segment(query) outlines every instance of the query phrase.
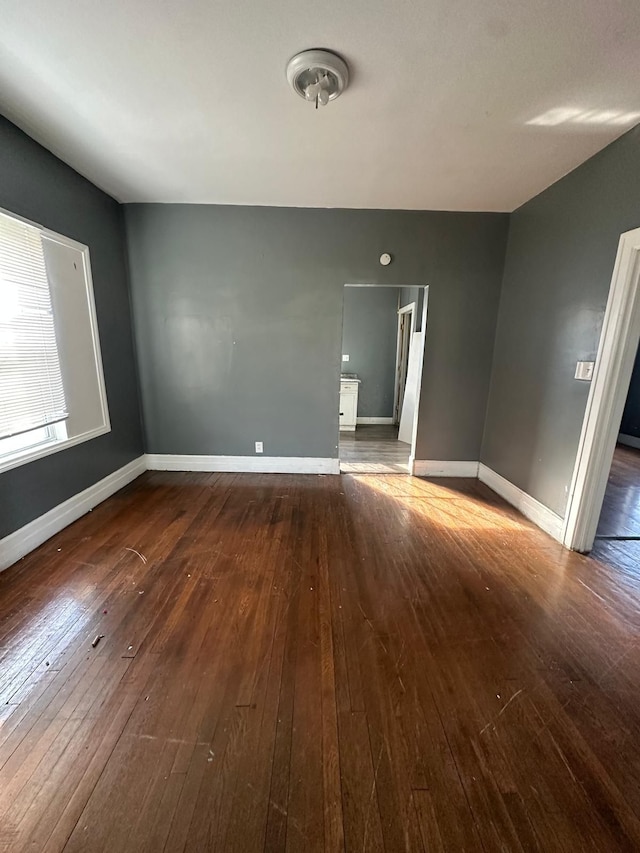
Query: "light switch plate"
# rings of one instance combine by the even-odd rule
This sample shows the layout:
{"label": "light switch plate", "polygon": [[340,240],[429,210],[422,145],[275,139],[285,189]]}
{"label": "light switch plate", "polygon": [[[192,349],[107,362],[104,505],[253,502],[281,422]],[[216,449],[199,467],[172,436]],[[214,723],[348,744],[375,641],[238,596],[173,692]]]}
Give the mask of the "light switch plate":
{"label": "light switch plate", "polygon": [[342,354],[342,361],[344,362],[348,362],[350,359],[349,354]]}
{"label": "light switch plate", "polygon": [[574,378],[583,381],[591,381],[593,377],[594,363],[593,361],[578,361],[577,364]]}
{"label": "light switch plate", "polygon": [[258,453],[263,453],[263,442],[261,441],[256,441],[255,444],[255,452]]}

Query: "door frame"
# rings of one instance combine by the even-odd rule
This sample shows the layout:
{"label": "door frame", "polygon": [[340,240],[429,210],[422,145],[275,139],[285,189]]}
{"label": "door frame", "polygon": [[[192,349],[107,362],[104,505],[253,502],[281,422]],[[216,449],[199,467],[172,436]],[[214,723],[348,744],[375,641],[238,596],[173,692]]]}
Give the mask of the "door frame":
{"label": "door frame", "polygon": [[[419,287],[423,292],[423,301],[421,325],[421,332],[413,333],[421,335],[420,360],[418,371],[418,379],[416,391],[416,407],[413,420],[412,431],[412,437],[408,467],[408,473],[413,476],[415,468],[415,456],[422,389],[422,381],[426,343],[429,291],[429,285],[421,284],[400,284],[352,283],[348,282],[343,285],[342,292],[343,296],[342,303],[343,308],[340,329],[338,360],[339,367],[337,379],[339,389],[340,375],[342,368],[342,340],[344,321],[344,288],[349,287],[381,287],[408,288]],[[339,450],[339,438],[340,430],[338,421],[336,433],[336,448],[338,452],[338,466],[340,465]],[[415,330],[415,321],[412,325],[412,330]],[[416,316],[416,311],[414,310],[414,321]],[[335,413],[339,411],[338,405]]]}
{"label": "door frame", "polygon": [[[408,361],[411,344],[416,325],[416,314],[417,306],[415,302],[411,302],[397,310],[397,335],[396,358],[395,372],[394,395],[393,413],[394,423],[399,424],[401,414],[400,403],[400,377],[399,370],[401,366],[402,353],[401,348],[401,321],[404,314],[411,313],[411,318],[409,336],[409,346],[407,352],[407,361],[406,368],[408,368]],[[406,380],[406,371],[405,373],[405,382]]]}
{"label": "door frame", "polygon": [[593,546],[634,363],[640,340],[640,227],[623,233],[620,237],[602,329],[572,479],[562,535],[563,544],[574,551],[589,552]]}

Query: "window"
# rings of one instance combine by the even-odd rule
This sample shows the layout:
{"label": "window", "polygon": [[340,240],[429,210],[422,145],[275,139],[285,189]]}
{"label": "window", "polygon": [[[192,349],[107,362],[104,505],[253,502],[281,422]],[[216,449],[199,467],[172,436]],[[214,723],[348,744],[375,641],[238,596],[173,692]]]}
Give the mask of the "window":
{"label": "window", "polygon": [[88,247],[4,212],[0,212],[0,472],[104,433],[110,430],[94,306]]}

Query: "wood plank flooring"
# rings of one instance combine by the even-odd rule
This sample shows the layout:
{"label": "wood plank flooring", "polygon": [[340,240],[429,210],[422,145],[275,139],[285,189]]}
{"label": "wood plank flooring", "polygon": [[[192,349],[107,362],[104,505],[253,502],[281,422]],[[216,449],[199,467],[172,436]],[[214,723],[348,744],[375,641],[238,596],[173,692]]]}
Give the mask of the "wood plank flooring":
{"label": "wood plank flooring", "polygon": [[617,445],[614,455],[605,495],[597,532],[597,536],[618,537],[640,537],[640,450],[621,445]]}
{"label": "wood plank flooring", "polygon": [[403,476],[322,476],[186,474],[148,473],[0,576],[0,851],[118,851],[288,851],[627,851],[640,850],[640,543],[599,542],[592,558],[565,551],[476,481],[424,480]]}
{"label": "wood plank flooring", "polygon": [[408,465],[411,448],[410,444],[398,440],[398,427],[391,425],[372,425],[365,424],[357,426],[356,430],[340,432],[339,444],[340,470],[344,473],[408,473]]}

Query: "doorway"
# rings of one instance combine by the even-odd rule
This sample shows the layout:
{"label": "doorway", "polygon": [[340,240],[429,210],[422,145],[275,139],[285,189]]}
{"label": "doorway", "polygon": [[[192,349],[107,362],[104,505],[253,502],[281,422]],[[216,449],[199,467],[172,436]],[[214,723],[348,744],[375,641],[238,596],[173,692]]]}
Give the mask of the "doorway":
{"label": "doorway", "polygon": [[339,408],[339,446],[340,470],[344,473],[412,473],[424,350],[428,288],[419,286],[345,285],[343,293],[343,322]]}
{"label": "doorway", "polygon": [[640,540],[640,347],[637,352],[612,460],[596,534],[596,540]]}
{"label": "doorway", "polygon": [[[618,465],[614,460],[623,415],[640,340],[640,228],[621,234],[592,379],[569,496],[562,540],[567,547],[582,552],[591,551],[597,533],[610,475],[617,476]],[[625,452],[618,451],[618,461]]]}

